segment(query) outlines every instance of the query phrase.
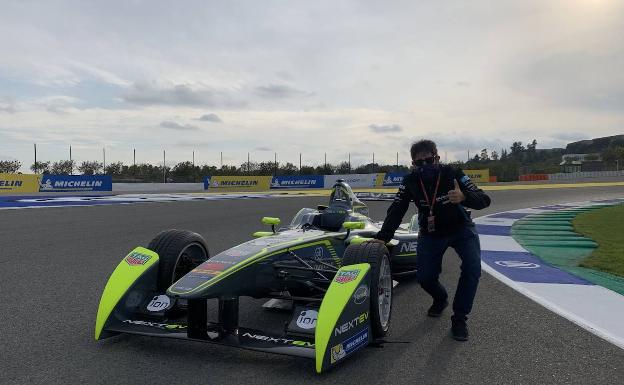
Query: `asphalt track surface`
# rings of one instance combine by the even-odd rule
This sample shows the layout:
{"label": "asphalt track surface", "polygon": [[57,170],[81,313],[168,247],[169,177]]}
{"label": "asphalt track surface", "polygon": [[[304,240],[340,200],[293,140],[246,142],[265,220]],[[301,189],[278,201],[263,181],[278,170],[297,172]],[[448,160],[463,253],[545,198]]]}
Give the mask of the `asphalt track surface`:
{"label": "asphalt track surface", "polygon": [[[301,207],[312,207],[327,200],[321,197],[276,199],[158,203],[127,205],[10,210],[0,211],[0,384],[300,384],[304,383],[349,384],[621,384],[624,377],[624,351],[599,338],[540,306],[484,273],[470,320],[471,340],[465,343],[456,342],[449,337],[450,313],[434,320],[424,315],[431,301],[415,283],[399,285],[395,292],[390,341],[384,348],[367,348],[346,360],[340,367],[322,375],[315,374],[313,360],[253,352],[207,344],[133,336],[120,336],[100,342],[93,341],[93,328],[100,295],[109,275],[123,256],[136,245],[146,245],[158,231],[168,228],[190,229],[203,234],[214,253],[246,240],[252,232],[263,228],[258,218],[268,215],[289,219]],[[477,215],[540,205],[624,196],[624,187],[491,191],[492,206]],[[257,327],[272,323],[266,330],[281,331],[283,315],[260,309],[261,301],[241,300],[241,325]],[[452,250],[445,257],[441,280],[453,294],[458,276],[459,259]],[[369,202],[372,218],[383,219],[388,202]]]}

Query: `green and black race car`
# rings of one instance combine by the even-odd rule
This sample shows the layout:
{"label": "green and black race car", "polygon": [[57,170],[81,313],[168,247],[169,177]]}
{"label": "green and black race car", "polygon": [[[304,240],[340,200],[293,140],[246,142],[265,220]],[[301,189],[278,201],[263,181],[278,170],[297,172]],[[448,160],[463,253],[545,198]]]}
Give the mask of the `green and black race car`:
{"label": "green and black race car", "polygon": [[[193,340],[315,359],[317,372],[325,371],[356,351],[375,341],[381,341],[389,330],[392,307],[393,280],[414,276],[416,260],[417,219],[400,227],[393,240],[386,245],[366,241],[376,234],[382,224],[368,218],[368,208],[354,194],[348,184],[339,180],[333,187],[328,206],[301,209],[287,226],[278,228],[280,219],[264,217],[261,221],[272,229],[254,233],[256,238],[210,257],[206,243],[199,234],[181,230],[166,230],[157,235],[146,248],[138,246],[124,258],[111,275],[102,295],[96,320],[95,339],[99,340],[121,333],[125,333]],[[238,318],[239,299],[242,295],[289,303],[292,314],[283,335],[275,335],[239,326]],[[218,322],[208,322],[207,299],[218,299]]]}

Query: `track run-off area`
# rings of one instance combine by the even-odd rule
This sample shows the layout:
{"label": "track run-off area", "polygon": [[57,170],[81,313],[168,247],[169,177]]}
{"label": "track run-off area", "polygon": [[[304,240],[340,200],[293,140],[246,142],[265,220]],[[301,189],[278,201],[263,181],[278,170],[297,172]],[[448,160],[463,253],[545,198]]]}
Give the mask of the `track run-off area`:
{"label": "track run-off area", "polygon": [[[264,230],[260,217],[277,216],[287,223],[300,208],[326,203],[327,198],[320,196],[296,196],[285,199],[180,200],[137,204],[58,207],[30,210],[0,210],[0,325],[0,384],[222,384],[405,384],[621,384],[624,377],[624,351],[541,306],[484,272],[482,276],[473,312],[469,320],[471,339],[465,343],[456,342],[449,337],[450,311],[437,320],[425,316],[431,300],[416,283],[399,284],[395,291],[389,343],[382,348],[369,347],[355,355],[338,368],[322,375],[315,374],[313,360],[252,352],[213,345],[136,336],[121,336],[98,342],[93,340],[93,329],[100,295],[110,274],[125,254],[136,246],[145,246],[161,230],[172,228],[193,230],[204,236],[213,254],[249,239],[254,231]],[[487,190],[493,200],[490,209],[472,212],[475,217],[499,212],[544,205],[624,197],[624,185],[564,186],[544,185],[548,188]],[[283,327],[283,315],[261,309],[262,300],[241,299],[240,324],[280,332]],[[459,273],[459,259],[451,249],[445,257],[441,281],[453,294]],[[382,220],[390,201],[367,202],[373,219]],[[405,219],[415,212],[412,206]]]}

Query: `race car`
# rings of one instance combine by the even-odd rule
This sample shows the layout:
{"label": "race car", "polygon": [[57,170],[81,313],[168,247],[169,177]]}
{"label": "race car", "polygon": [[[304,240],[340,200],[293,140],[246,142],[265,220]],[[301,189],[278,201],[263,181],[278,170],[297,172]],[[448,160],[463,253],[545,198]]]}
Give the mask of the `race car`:
{"label": "race car", "polygon": [[[356,197],[348,184],[340,179],[332,188],[328,205],[301,209],[287,226],[280,227],[279,218],[264,217],[261,222],[271,227],[271,231],[259,231],[253,234],[255,238],[210,257],[206,241],[199,234],[184,230],[167,230],[160,233],[145,247],[136,247],[116,267],[105,286],[98,309],[94,338],[98,340],[124,333],[201,341],[260,351],[292,355],[314,359],[317,373],[326,371],[357,351],[373,342],[381,343],[389,329],[392,309],[393,280],[409,279],[415,273],[417,228],[416,218],[401,226],[390,243],[366,242],[379,231],[381,223],[369,219],[367,206]],[[239,325],[239,299],[242,295],[289,304],[290,320],[281,336]],[[218,322],[208,322],[208,299],[218,299]]]}

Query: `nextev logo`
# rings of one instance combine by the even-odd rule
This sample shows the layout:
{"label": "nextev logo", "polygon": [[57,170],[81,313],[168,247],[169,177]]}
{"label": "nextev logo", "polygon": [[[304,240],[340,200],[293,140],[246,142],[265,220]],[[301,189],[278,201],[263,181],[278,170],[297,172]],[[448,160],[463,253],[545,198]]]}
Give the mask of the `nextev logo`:
{"label": "nextev logo", "polygon": [[368,320],[369,313],[367,312],[366,312],[343,324],[338,327],[335,328],[334,335],[337,336],[346,332],[364,323]]}
{"label": "nextev logo", "polygon": [[415,241],[411,242],[409,242],[403,243],[401,245],[400,252],[416,252],[417,250],[417,242]]}

